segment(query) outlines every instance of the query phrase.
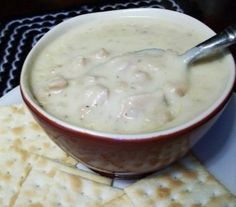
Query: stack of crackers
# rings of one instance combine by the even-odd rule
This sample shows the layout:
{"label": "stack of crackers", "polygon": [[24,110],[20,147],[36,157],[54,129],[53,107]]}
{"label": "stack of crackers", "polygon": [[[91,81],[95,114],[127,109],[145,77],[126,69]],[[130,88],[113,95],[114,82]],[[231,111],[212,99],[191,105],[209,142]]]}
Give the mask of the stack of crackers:
{"label": "stack of crackers", "polygon": [[15,105],[13,106],[0,107],[0,207],[98,207],[102,206],[107,207],[174,207],[186,206],[197,207],[203,206],[211,207],[236,207],[236,197],[232,194],[211,175],[207,172],[201,164],[191,155],[189,155],[165,169],[145,178],[139,180],[123,188],[114,187],[114,182],[109,178],[103,177],[97,174],[76,168],[77,162],[58,147],[50,140],[41,128],[34,120],[24,105]]}

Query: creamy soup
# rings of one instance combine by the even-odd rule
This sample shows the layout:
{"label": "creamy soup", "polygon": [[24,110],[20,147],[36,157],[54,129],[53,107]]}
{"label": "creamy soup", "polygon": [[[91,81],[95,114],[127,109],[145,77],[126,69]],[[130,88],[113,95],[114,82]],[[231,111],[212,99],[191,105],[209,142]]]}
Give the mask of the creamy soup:
{"label": "creamy soup", "polygon": [[[71,124],[90,129],[101,131],[117,133],[130,133],[151,132],[166,129],[188,121],[208,108],[217,98],[224,88],[229,74],[225,67],[226,61],[224,56],[220,55],[199,61],[188,67],[181,62],[177,56],[207,38],[192,26],[183,26],[176,23],[150,18],[135,18],[128,17],[124,18],[92,22],[67,31],[40,51],[32,66],[31,82],[33,93],[40,105],[49,113]],[[150,51],[135,52],[147,48],[158,48],[167,49],[166,53],[158,53]]]}

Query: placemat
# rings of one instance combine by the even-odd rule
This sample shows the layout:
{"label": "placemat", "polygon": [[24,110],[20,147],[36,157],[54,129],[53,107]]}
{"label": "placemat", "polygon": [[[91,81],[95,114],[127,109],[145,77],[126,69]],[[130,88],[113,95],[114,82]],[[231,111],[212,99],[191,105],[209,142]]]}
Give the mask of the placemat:
{"label": "placemat", "polygon": [[89,5],[82,5],[72,10],[62,11],[22,18],[18,19],[14,19],[7,22],[0,23],[0,97],[2,96],[15,87],[19,84],[20,75],[22,66],[26,57],[30,50],[43,35],[54,26],[63,21],[67,19],[78,15],[85,14],[93,12],[97,12],[120,9],[137,8],[144,8],[146,7],[168,9],[177,11],[183,13],[184,11],[176,1],[172,0],[131,0],[129,1],[120,2],[115,2],[111,4]]}

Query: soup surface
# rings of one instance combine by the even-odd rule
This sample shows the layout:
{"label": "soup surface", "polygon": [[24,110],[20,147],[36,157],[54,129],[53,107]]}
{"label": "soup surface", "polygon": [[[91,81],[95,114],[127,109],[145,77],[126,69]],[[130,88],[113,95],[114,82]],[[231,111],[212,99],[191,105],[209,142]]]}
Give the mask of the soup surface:
{"label": "soup surface", "polygon": [[[33,93],[40,105],[49,113],[71,124],[90,129],[101,131],[117,133],[130,133],[151,132],[166,129],[188,121],[208,108],[217,98],[224,88],[228,77],[228,71],[225,66],[226,58],[220,55],[199,61],[188,67],[181,63],[177,56],[202,41],[209,37],[203,34],[190,25],[184,26],[170,21],[151,18],[138,18],[124,17],[121,18],[103,21],[95,21],[69,30],[42,49],[33,62],[30,78]],[[167,49],[166,53],[158,53],[150,51],[134,52],[147,48],[158,48]]]}

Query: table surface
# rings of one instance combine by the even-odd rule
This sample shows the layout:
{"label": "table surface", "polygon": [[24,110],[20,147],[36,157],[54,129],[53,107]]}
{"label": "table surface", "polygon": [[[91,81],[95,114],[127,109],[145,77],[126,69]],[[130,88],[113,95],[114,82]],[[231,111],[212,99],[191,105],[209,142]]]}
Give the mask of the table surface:
{"label": "table surface", "polygon": [[[120,3],[126,3],[139,2],[140,5],[145,4],[147,1],[150,4],[157,2],[153,0],[99,0],[72,0],[68,1],[64,0],[36,0],[32,1],[24,0],[2,0],[0,10],[0,26],[7,22],[9,22],[15,19],[31,16],[46,14],[52,12],[67,11],[72,9],[81,8],[81,6],[97,6],[109,4],[110,5]],[[229,25],[236,25],[236,0],[170,0],[159,0],[160,3],[176,2],[185,13],[198,19],[203,22],[210,27],[216,32],[218,32],[222,30]],[[236,45],[230,47],[230,49],[233,55],[236,60]],[[3,91],[3,87],[6,87],[1,85],[1,79],[3,79],[0,73],[0,96],[4,95]],[[3,56],[3,54],[0,54],[0,58]],[[236,86],[235,89],[236,92]]]}

